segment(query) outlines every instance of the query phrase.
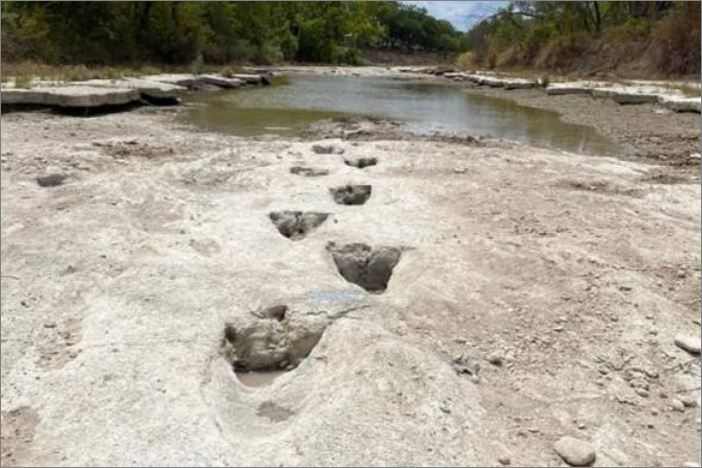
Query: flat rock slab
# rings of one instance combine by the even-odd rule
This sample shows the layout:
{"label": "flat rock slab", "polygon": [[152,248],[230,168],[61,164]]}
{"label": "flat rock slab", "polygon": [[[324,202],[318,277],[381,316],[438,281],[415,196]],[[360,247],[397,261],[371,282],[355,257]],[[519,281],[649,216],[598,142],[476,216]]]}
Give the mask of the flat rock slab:
{"label": "flat rock slab", "polygon": [[177,101],[179,94],[187,90],[185,86],[138,78],[126,78],[117,80],[101,79],[97,79],[71,83],[70,86],[88,86],[108,88],[110,87],[121,88],[136,89],[140,94],[142,98],[149,99]]}
{"label": "flat rock slab", "polygon": [[197,81],[196,76],[192,74],[158,74],[154,75],[148,75],[141,78],[148,81],[154,82],[176,85],[188,88],[194,85]]}
{"label": "flat rock slab", "polygon": [[675,112],[695,112],[700,113],[702,109],[702,98],[684,98],[668,96],[661,96],[659,99],[659,103],[663,108],[669,109]]}
{"label": "flat rock slab", "polygon": [[590,94],[596,98],[605,98],[613,100],[620,104],[635,104],[656,103],[658,100],[658,95],[654,94],[648,94],[643,92],[631,91],[627,91],[618,89],[602,88],[593,88]]}
{"label": "flat rock slab", "polygon": [[535,81],[524,79],[505,79],[504,82],[504,87],[506,90],[517,89],[529,89],[537,87],[538,83]]}
{"label": "flat rock slab", "polygon": [[142,78],[146,80],[178,85],[190,88],[203,85],[210,85],[222,88],[237,88],[245,84],[252,84],[269,83],[268,79],[263,75],[249,74],[243,74],[231,75],[228,77],[212,74],[197,75],[191,74],[160,74],[156,75],[149,75]]}
{"label": "flat rock slab", "polygon": [[237,78],[229,78],[221,76],[215,75],[198,75],[195,79],[206,84],[217,86],[223,88],[237,88],[243,86],[247,81]]}
{"label": "flat rock slab", "polygon": [[67,108],[86,108],[110,105],[123,105],[140,100],[140,94],[138,90],[133,88],[86,86],[75,85],[71,86],[44,88],[37,88],[29,90],[11,89],[2,91],[2,100],[4,104],[25,104],[55,106]]}
{"label": "flat rock slab", "polygon": [[596,458],[595,450],[589,442],[565,435],[554,444],[554,449],[562,459],[572,466],[589,466],[593,464]]}
{"label": "flat rock slab", "polygon": [[2,89],[0,96],[1,103],[7,105],[9,104],[14,105],[45,105],[47,98],[45,90],[29,89],[6,88],[8,89]]}
{"label": "flat rock slab", "polygon": [[241,80],[249,84],[270,84],[270,79],[268,75],[260,74],[232,74],[230,78]]}

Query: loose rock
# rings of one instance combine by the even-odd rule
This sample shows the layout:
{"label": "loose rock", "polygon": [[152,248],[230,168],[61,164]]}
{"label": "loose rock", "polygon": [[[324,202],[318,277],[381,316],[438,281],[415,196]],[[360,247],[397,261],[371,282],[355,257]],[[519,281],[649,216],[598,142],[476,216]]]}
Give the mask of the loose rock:
{"label": "loose rock", "polygon": [[36,178],[37,183],[42,187],[53,187],[57,186],[62,185],[67,178],[67,176],[63,174],[49,174],[51,175],[41,176]]}
{"label": "loose rock", "polygon": [[312,146],[313,152],[317,154],[344,154],[344,149],[338,146],[334,145],[322,145],[316,144]]}
{"label": "loose rock", "polygon": [[686,351],[692,354],[700,354],[701,347],[701,343],[700,337],[695,337],[691,335],[679,334],[674,338],[674,342],[677,346]]}
{"label": "loose rock", "polygon": [[503,455],[498,458],[498,461],[501,465],[506,466],[510,465],[511,464],[511,460],[509,456]]}
{"label": "loose rock", "polygon": [[571,466],[588,466],[595,462],[596,457],[595,450],[589,442],[568,436],[560,438],[554,445],[554,448],[558,455]]}

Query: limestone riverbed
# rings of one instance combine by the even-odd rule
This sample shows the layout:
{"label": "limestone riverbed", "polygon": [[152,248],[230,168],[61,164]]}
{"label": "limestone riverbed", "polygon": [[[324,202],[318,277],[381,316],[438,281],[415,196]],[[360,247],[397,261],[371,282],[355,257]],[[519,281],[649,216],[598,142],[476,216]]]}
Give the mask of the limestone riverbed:
{"label": "limestone riverbed", "polygon": [[472,135],[415,135],[383,119],[346,118],[322,122],[300,135],[237,136],[211,132],[182,121],[183,107],[142,107],[129,112],[82,117],[40,112],[2,114],[1,196],[2,274],[2,461],[9,465],[415,465],[496,466],[502,464],[560,466],[573,449],[596,466],[655,466],[699,462],[700,394],[699,386],[700,185],[659,183],[660,166],[647,161],[578,154]]}

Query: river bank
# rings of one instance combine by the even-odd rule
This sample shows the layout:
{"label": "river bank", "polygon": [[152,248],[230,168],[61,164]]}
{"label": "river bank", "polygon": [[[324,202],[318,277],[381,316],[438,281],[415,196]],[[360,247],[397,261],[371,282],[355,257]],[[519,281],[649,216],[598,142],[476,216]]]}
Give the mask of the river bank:
{"label": "river bank", "polygon": [[[596,452],[596,466],[655,466],[699,462],[699,358],[675,343],[699,342],[700,185],[654,183],[657,166],[628,160],[572,154],[487,138],[412,135],[383,120],[345,119],[318,124],[301,136],[236,137],[204,131],[178,120],[183,107],[141,107],[132,111],[84,118],[39,112],[2,114],[2,370],[3,464],[108,465],[144,464],[211,465],[410,465],[443,463],[457,466],[552,465],[563,463],[554,445],[562,436],[573,435]],[[265,386],[245,386],[231,366],[254,366],[251,356],[276,367],[289,368]],[[273,342],[275,352],[263,352],[255,334]]]}
{"label": "river bank", "polygon": [[621,105],[609,100],[600,100],[578,95],[550,96],[545,94],[540,90],[506,90],[469,85],[464,89],[468,93],[510,99],[521,105],[558,112],[562,120],[575,124],[591,126],[618,142],[623,150],[619,156],[624,159],[649,163],[659,167],[660,180],[670,182],[699,183],[699,162],[700,146],[700,115],[693,113],[676,113],[661,109],[656,104]]}

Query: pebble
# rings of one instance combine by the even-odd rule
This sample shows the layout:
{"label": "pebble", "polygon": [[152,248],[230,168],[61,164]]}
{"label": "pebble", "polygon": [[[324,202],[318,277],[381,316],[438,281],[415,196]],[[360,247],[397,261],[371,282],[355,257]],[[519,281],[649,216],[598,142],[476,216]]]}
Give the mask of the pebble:
{"label": "pebble", "polygon": [[494,365],[498,367],[500,367],[504,364],[504,360],[502,356],[498,354],[494,353],[494,354],[489,355],[487,359],[489,363]]}
{"label": "pebble", "polygon": [[317,154],[344,154],[344,149],[338,146],[334,145],[322,145],[316,144],[312,146],[313,152]]}
{"label": "pebble", "polygon": [[685,409],[683,402],[678,399],[672,399],[670,403],[672,408],[674,411],[683,412]]}
{"label": "pebble", "polygon": [[554,445],[554,449],[558,455],[570,465],[573,466],[589,466],[595,461],[596,457],[595,450],[589,442],[569,436],[565,436],[558,440]]}
{"label": "pebble", "polygon": [[44,327],[47,328],[55,328],[56,326],[56,322],[52,321],[46,321],[48,322],[44,322]]}
{"label": "pebble", "polygon": [[680,334],[675,336],[674,342],[677,346],[686,351],[693,354],[700,354],[701,347],[700,342],[700,337],[696,337],[691,335],[685,334]]}
{"label": "pebble", "polygon": [[507,466],[511,464],[511,459],[509,456],[503,455],[498,458],[498,461],[501,465],[506,466]]}
{"label": "pebble", "polygon": [[42,176],[38,177],[35,179],[38,185],[42,187],[53,187],[57,186],[62,185],[67,178],[67,175],[61,174],[48,174],[50,175]]}
{"label": "pebble", "polygon": [[649,396],[649,392],[643,389],[636,389],[636,393],[640,396],[644,398],[648,398]]}
{"label": "pebble", "polygon": [[686,396],[684,397],[680,397],[679,399],[683,405],[685,407],[689,408],[693,408],[697,406],[697,401],[690,397]]}

